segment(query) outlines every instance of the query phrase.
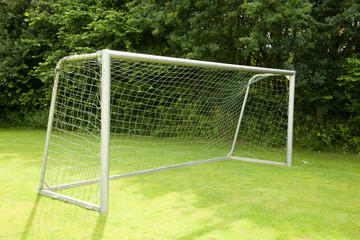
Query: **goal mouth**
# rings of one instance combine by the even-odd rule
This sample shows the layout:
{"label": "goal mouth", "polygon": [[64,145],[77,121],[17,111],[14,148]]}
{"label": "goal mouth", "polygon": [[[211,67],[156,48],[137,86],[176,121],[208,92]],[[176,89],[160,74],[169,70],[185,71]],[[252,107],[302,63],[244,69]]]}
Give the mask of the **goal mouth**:
{"label": "goal mouth", "polygon": [[93,54],[77,55],[64,58],[57,65],[51,103],[39,193],[104,213],[108,213],[109,180],[195,165],[226,160],[238,160],[277,165],[292,166],[292,135],[295,71],[271,69],[140,54],[104,50]]}

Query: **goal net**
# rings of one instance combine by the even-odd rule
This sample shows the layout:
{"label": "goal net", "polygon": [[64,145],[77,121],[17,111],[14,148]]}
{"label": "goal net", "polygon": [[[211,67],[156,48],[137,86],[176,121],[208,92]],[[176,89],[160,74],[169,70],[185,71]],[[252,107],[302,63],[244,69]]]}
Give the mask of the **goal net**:
{"label": "goal net", "polygon": [[40,194],[56,198],[104,213],[108,211],[109,180],[163,170],[224,160],[240,160],[291,166],[293,108],[295,72],[291,71],[243,66],[104,50],[93,54],[77,55],[64,58],[57,65],[52,97],[39,191]]}

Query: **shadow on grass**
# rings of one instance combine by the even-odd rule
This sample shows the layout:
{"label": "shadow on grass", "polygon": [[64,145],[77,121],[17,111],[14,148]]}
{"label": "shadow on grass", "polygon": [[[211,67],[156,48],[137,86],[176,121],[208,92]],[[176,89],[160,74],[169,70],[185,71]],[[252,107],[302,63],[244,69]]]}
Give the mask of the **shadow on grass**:
{"label": "shadow on grass", "polygon": [[[65,216],[61,214],[56,216],[51,214],[52,212],[56,212],[57,209],[55,209],[50,205],[44,206],[44,208],[40,205],[41,195],[37,195],[27,219],[21,235],[20,239],[24,240],[29,238],[33,238],[34,230],[36,233],[38,225],[39,221],[50,222],[57,222],[57,224],[61,224],[66,219],[74,215],[78,218],[86,217],[86,213],[83,217],[82,213],[90,211],[82,208],[58,201],[59,200],[50,201],[50,203],[60,203],[64,204],[62,210],[68,214]],[[93,232],[88,232],[88,239],[94,240],[98,240],[102,239],[107,221],[108,214],[98,214],[97,218],[93,218]],[[45,230],[43,229],[36,234],[40,234],[42,236],[51,236],[52,231],[55,233],[58,229],[49,229]],[[67,211],[66,208],[67,206],[72,211]],[[42,237],[38,236],[39,240]],[[62,221],[57,221],[60,219]]]}
{"label": "shadow on grass", "polygon": [[[210,233],[219,228],[217,225],[213,224],[212,225],[208,225],[203,227],[200,229],[196,231],[193,231],[191,232],[178,237],[177,240],[185,240],[194,239]],[[211,239],[210,237],[209,239]]]}
{"label": "shadow on grass", "polygon": [[31,228],[33,224],[34,216],[35,218],[36,213],[40,200],[41,196],[39,195],[38,194],[35,200],[31,211],[26,222],[24,229],[21,235],[21,239],[27,239],[27,237]]}
{"label": "shadow on grass", "polygon": [[92,234],[92,235],[91,239],[94,240],[102,239],[103,235],[107,220],[107,214],[99,214],[96,225]]}

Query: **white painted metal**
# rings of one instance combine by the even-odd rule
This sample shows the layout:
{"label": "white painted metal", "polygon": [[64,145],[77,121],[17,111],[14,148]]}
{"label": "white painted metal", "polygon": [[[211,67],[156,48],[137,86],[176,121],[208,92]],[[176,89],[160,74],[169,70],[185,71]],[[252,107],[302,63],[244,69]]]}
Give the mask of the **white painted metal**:
{"label": "white painted metal", "polygon": [[233,157],[229,157],[231,158],[229,159],[236,160],[251,162],[267,164],[278,165],[286,166],[287,164],[284,162],[280,162],[272,161],[257,159],[247,158],[232,156]]}
{"label": "white painted metal", "polygon": [[132,61],[136,61],[156,63],[171,64],[178,65],[199,67],[208,68],[213,68],[227,70],[235,70],[248,72],[261,73],[266,73],[282,75],[294,75],[296,71],[288,70],[278,69],[247,66],[231,64],[219,63],[215,62],[176,58],[160,56],[144,54],[126,52],[109,50],[103,50],[98,52],[90,54],[74,55],[65,57],[61,59],[59,63],[66,61],[72,61],[84,59],[88,59],[97,58],[101,56],[105,52],[109,53],[111,58],[115,59],[119,59]]}
{"label": "white painted metal", "polygon": [[55,192],[61,190],[72,188],[83,186],[94,184],[100,182],[101,178],[98,178],[94,179],[86,180],[82,181],[74,182],[66,184],[58,185],[47,188],[45,189],[47,190]]}
{"label": "white painted metal", "polygon": [[251,77],[248,83],[248,85],[254,84],[255,83],[267,77],[276,76],[279,74],[275,74],[269,73],[271,74],[257,74]]}
{"label": "white painted metal", "polygon": [[[48,124],[40,183],[38,193],[44,195],[55,198],[104,213],[108,213],[109,201],[109,180],[133,176],[196,165],[232,159],[237,160],[278,165],[284,165],[291,166],[292,162],[293,113],[294,107],[295,71],[284,70],[263,68],[219,63],[184,59],[166,57],[107,50],[103,50],[97,53],[71,56],[61,59],[57,65],[56,70],[51,103]],[[110,103],[111,59],[113,58],[134,61],[169,64],[208,68],[212,68],[228,70],[237,70],[250,72],[263,73],[255,75],[250,79],[244,99],[231,151],[227,157],[216,158],[193,162],[129,173],[111,176],[109,176],[110,142]],[[64,61],[73,61],[83,59],[99,58],[101,57],[102,68],[101,91],[101,177],[96,179],[86,180],[57,186],[53,186],[47,190],[43,189],[45,173],[51,134],[57,90],[59,74],[57,73]],[[282,75],[287,76],[290,81],[289,106],[287,163],[286,163],[232,156],[238,135],[251,83],[254,83],[258,77],[272,76],[273,75]],[[54,192],[59,190],[97,183],[99,180],[101,185],[100,202],[100,206],[76,199]]]}
{"label": "white painted metal", "polygon": [[57,95],[57,91],[58,85],[59,75],[58,71],[59,71],[61,64],[61,60],[57,65],[55,71],[55,77],[52,91],[52,95],[50,108],[48,121],[47,132],[43,157],[43,161],[41,174],[39,188],[38,187],[38,192],[43,188],[46,170],[47,161],[48,157],[49,147],[51,135],[53,120],[55,109],[55,103]]}
{"label": "white painted metal", "polygon": [[58,62],[61,64],[66,61],[73,61],[87,59],[94,59],[102,56],[102,53],[107,50],[102,50],[104,51],[99,51],[95,53],[88,54],[74,55],[68,56],[63,58]]}
{"label": "white painted metal", "polygon": [[250,72],[261,73],[268,73],[286,75],[292,75],[296,73],[294,71],[277,69],[266,68],[247,66],[231,64],[220,63],[204,61],[185,59],[176,58],[159,56],[143,54],[107,50],[110,54],[112,58],[119,59],[134,61],[146,62],[157,63],[170,64],[177,65],[198,67],[207,68],[213,68],[227,70],[234,70]]}
{"label": "white painted metal", "polygon": [[163,167],[152,169],[135,172],[116,175],[110,177],[111,180],[122,178],[130,177],[131,176],[142,175],[150,173],[157,172],[174,169],[186,167],[199,165],[202,164],[215,162],[227,160],[230,158],[226,157],[222,157],[220,158],[216,158],[199,161],[186,163],[175,165]]}
{"label": "white painted metal", "polygon": [[247,100],[250,87],[250,84],[248,84],[244,98],[240,114],[236,130],[232,146],[230,153],[229,152],[228,157],[231,157],[233,154],[235,148],[236,142],[238,138],[238,135],[242,120]]}
{"label": "white painted metal", "polygon": [[43,189],[39,191],[39,194],[50,197],[56,199],[57,199],[74,204],[79,206],[84,207],[91,210],[100,211],[100,207],[97,205],[96,205],[83,201],[73,198],[61,194],[46,190]]}
{"label": "white painted metal", "polygon": [[293,127],[294,109],[294,105],[295,87],[295,74],[288,77],[288,78],[290,82],[289,91],[289,102],[288,117],[288,121],[287,150],[287,166],[292,166],[292,161],[293,141]]}
{"label": "white painted metal", "polygon": [[110,92],[110,88],[111,70],[110,72],[111,64],[111,59],[108,51],[103,51],[101,60],[102,66],[101,92],[101,167],[100,206],[100,213],[108,213],[109,191],[109,169],[110,147],[110,98],[111,94]]}
{"label": "white painted metal", "polygon": [[263,78],[271,76],[273,76],[276,74],[256,74],[249,79],[247,89],[246,87],[246,92],[244,97],[238,122],[237,127],[235,133],[234,139],[233,141],[231,150],[229,154],[228,153],[228,157],[231,157],[233,154],[238,136],[239,130],[240,129],[243,116],[246,105],[247,100],[251,84],[252,84],[262,79]]}
{"label": "white painted metal", "polygon": [[[171,166],[155,168],[156,169],[149,169],[135,172],[109,176],[109,180],[113,180],[123,178],[134,176],[142,175],[151,173],[163,171],[180,168],[199,165],[208,163],[221,161],[228,160],[238,160],[252,162],[269,164],[278,165],[286,165],[286,163],[281,162],[277,162],[264,160],[247,158],[232,156],[228,157],[216,158],[198,161],[181,164]],[[50,192],[55,192],[61,190],[77,187],[94,184],[100,181],[100,177],[96,179],[93,179],[61,185],[47,188],[47,192],[52,193]]]}
{"label": "white painted metal", "polygon": [[[186,163],[175,165],[144,170],[135,172],[116,175],[110,176],[109,179],[110,180],[129,177],[134,176],[157,172],[173,169],[181,168],[185,167],[194,166],[202,164],[220,161],[228,160],[230,158],[226,157],[222,157],[220,158],[216,158],[198,161]],[[83,186],[87,185],[94,184],[100,181],[100,178],[95,178],[97,179],[92,179],[66,184],[56,186],[52,186],[46,190],[53,191],[53,192],[65,189]]]}

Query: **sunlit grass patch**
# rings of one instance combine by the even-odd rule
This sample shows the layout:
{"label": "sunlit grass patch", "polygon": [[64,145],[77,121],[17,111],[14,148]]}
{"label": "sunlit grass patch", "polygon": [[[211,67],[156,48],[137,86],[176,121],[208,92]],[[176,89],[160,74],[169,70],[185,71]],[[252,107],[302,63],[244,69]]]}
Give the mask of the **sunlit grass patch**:
{"label": "sunlit grass patch", "polygon": [[111,181],[110,186],[110,211],[108,215],[103,215],[60,201],[36,195],[41,169],[45,130],[28,130],[0,129],[0,136],[0,220],[0,239],[229,239],[360,239],[360,157],[351,154],[312,152],[295,149],[293,167],[276,166],[230,160]]}

